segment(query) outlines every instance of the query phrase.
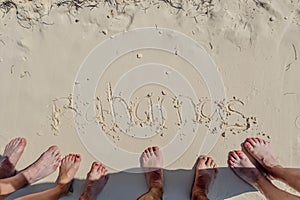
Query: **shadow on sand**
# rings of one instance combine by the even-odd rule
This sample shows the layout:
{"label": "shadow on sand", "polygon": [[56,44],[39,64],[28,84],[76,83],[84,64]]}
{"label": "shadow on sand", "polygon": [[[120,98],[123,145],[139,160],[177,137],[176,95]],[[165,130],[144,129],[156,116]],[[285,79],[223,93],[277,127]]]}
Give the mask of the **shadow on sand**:
{"label": "shadow on sand", "polygon": [[[132,200],[136,199],[144,193],[147,192],[147,186],[145,181],[144,174],[138,174],[123,172],[118,172],[120,173],[111,174],[109,179],[102,193],[98,196],[98,200],[120,200],[118,199]],[[255,189],[240,179],[233,173],[231,169],[226,167],[222,168],[218,168],[218,174],[209,194],[210,199],[217,200],[225,199],[239,195],[246,192],[255,191]],[[194,169],[190,170],[164,170],[164,182],[165,190],[163,200],[189,200],[194,178]],[[27,187],[16,192],[9,196],[7,199],[11,200],[21,196],[49,189],[55,185],[54,183],[43,183]],[[69,200],[78,199],[84,188],[85,180],[81,180],[75,179],[73,185],[73,193],[69,193],[66,197],[60,199]]]}

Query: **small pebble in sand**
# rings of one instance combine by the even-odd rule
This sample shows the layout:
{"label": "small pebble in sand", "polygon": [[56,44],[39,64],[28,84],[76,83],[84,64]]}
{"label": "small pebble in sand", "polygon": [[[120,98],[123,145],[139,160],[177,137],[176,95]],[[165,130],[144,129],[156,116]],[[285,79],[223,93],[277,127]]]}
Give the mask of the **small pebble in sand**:
{"label": "small pebble in sand", "polygon": [[3,58],[0,58],[0,62],[3,62]]}
{"label": "small pebble in sand", "polygon": [[102,33],[105,35],[109,34],[108,33],[108,31],[109,30],[106,29],[102,30]]}
{"label": "small pebble in sand", "polygon": [[140,59],[144,56],[140,53],[139,53],[136,55],[138,59]]}
{"label": "small pebble in sand", "polygon": [[39,136],[43,136],[44,134],[40,132],[36,132],[37,135]]}

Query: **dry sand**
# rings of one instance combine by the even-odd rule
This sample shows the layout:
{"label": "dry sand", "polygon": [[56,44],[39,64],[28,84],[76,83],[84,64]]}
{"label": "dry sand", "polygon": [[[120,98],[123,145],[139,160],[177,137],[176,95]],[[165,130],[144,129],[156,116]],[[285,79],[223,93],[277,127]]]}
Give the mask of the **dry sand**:
{"label": "dry sand", "polygon": [[[272,142],[274,148],[282,164],[289,167],[299,167],[300,127],[300,42],[300,4],[299,0],[279,1],[257,0],[237,1],[191,0],[187,1],[175,0],[132,1],[128,0],[44,1],[0,0],[0,83],[0,145],[2,149],[10,139],[18,136],[27,137],[28,146],[17,167],[21,169],[36,159],[40,153],[53,144],[59,145],[63,153],[76,152],[82,155],[83,161],[76,178],[84,179],[91,164],[96,158],[103,162],[113,157],[118,147],[137,154],[150,145],[166,146],[171,141],[178,129],[186,123],[179,115],[183,106],[193,111],[182,98],[171,89],[154,83],[142,86],[133,92],[130,100],[126,101],[115,87],[123,75],[136,67],[153,63],[169,66],[171,70],[161,70],[164,75],[174,77],[174,72],[179,72],[195,91],[195,112],[190,119],[199,130],[194,130],[195,137],[191,144],[175,162],[165,167],[169,169],[191,169],[200,153],[208,153],[215,158],[219,166],[225,171],[218,182],[212,199],[230,198],[235,199],[263,199],[258,192],[240,194],[238,190],[225,189],[222,185],[228,177],[233,181],[238,181],[227,170],[227,154],[230,150],[239,149],[242,141],[248,137],[260,137]],[[224,84],[226,99],[211,99],[205,80],[182,55],[194,53],[179,47],[172,52],[149,48],[131,51],[123,55],[116,52],[116,58],[107,68],[96,85],[94,99],[87,108],[97,111],[97,115],[82,113],[86,117],[87,123],[95,123],[99,128],[97,134],[101,134],[117,148],[106,149],[106,158],[100,159],[98,153],[90,152],[101,148],[101,142],[90,141],[93,145],[83,144],[78,135],[84,132],[86,126],[79,126],[75,119],[78,109],[73,89],[82,83],[75,81],[81,66],[88,55],[101,42],[118,38],[117,34],[123,34],[146,26],[161,31],[166,28],[186,35],[202,46],[215,64]],[[222,127],[215,132],[208,127],[213,111],[207,105],[211,103],[218,105],[222,114],[227,115],[227,119],[222,121]],[[199,152],[207,133],[220,135],[216,144],[210,141],[207,149]],[[54,182],[57,173],[40,182]],[[74,196],[81,191],[82,185],[79,180]],[[103,194],[108,199],[116,199],[109,194],[110,188]],[[117,102],[112,112],[110,105],[114,98]],[[163,109],[159,106],[163,99],[167,99]],[[113,182],[118,180],[117,175],[108,186],[112,188]],[[102,49],[102,57],[110,49]],[[145,72],[145,78],[155,76]],[[183,181],[186,188],[190,187],[189,182]],[[184,88],[179,83],[173,88]],[[138,175],[137,181],[143,180],[143,176]],[[126,180],[126,175],[122,175],[119,179]],[[182,141],[185,137],[187,131],[180,137]],[[281,185],[283,189],[291,190],[287,186]],[[143,193],[143,188],[133,195]],[[111,168],[111,174],[119,170]],[[167,198],[174,199],[171,194],[167,194]],[[129,119],[126,124],[121,117]],[[164,122],[164,113],[169,117]],[[245,185],[242,191],[250,190]],[[137,136],[133,133],[144,133]],[[133,40],[133,44],[141,42]],[[173,190],[169,187],[168,192]]]}

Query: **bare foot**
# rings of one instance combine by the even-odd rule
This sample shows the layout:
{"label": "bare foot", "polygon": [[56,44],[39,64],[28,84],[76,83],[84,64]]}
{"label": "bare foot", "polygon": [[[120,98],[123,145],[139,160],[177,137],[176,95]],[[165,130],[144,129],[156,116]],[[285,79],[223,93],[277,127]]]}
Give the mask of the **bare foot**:
{"label": "bare foot", "polygon": [[244,146],[250,155],[256,160],[267,170],[275,166],[280,166],[278,161],[277,160],[273,155],[273,153],[269,142],[266,142],[265,140],[258,138],[247,138],[246,143],[245,141]]}
{"label": "bare foot", "polygon": [[108,180],[108,177],[107,170],[105,167],[105,166],[98,162],[94,162],[88,174],[85,189],[83,193],[80,198],[80,200],[93,200],[97,198],[97,197],[104,187]]}
{"label": "bare foot", "polygon": [[20,137],[12,140],[7,144],[4,151],[3,156],[0,163],[0,178],[5,178],[13,176],[15,173],[15,167],[21,156],[27,143],[25,138],[20,138]]}
{"label": "bare foot", "polygon": [[21,172],[23,173],[29,184],[33,183],[49,175],[55,171],[59,165],[61,158],[60,149],[56,146],[51,146],[47,151],[42,154],[38,160]]}
{"label": "bare foot", "polygon": [[59,175],[57,179],[57,183],[61,188],[61,194],[62,196],[66,194],[67,194],[70,189],[71,184],[74,177],[79,168],[79,167],[81,160],[81,156],[78,154],[69,154],[62,159],[59,172]]}
{"label": "bare foot", "polygon": [[217,171],[217,166],[213,159],[210,157],[204,156],[200,156],[197,163],[194,183],[192,191],[192,199],[201,199],[197,197],[203,197],[207,198],[207,195],[212,184],[216,177]]}
{"label": "bare foot", "polygon": [[57,181],[58,184],[70,184],[73,179],[77,171],[78,171],[81,160],[81,156],[78,154],[69,154],[63,158],[61,162],[59,175]]}
{"label": "bare foot", "polygon": [[261,178],[265,178],[260,172],[252,163],[246,155],[241,151],[232,151],[230,154],[228,161],[230,168],[241,178],[249,184],[256,188],[257,188],[257,181]]}
{"label": "bare foot", "polygon": [[159,147],[155,146],[156,147],[150,147],[146,149],[143,153],[141,157],[141,165],[144,171],[147,183],[149,188],[149,192],[140,197],[139,199],[143,200],[154,199],[162,199],[163,193],[163,169],[162,171],[163,163],[163,158],[162,153]]}
{"label": "bare foot", "polygon": [[142,159],[142,166],[145,172],[146,180],[149,187],[149,188],[154,187],[163,187],[163,169],[162,171],[163,163],[163,158],[162,153],[159,147],[157,146],[153,147],[150,147],[143,152]]}

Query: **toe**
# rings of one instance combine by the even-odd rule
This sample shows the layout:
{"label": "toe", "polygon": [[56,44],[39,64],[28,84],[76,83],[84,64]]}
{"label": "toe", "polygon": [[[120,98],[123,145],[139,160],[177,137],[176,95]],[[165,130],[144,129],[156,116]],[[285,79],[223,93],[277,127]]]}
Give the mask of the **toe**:
{"label": "toe", "polygon": [[252,151],[253,149],[253,147],[251,143],[250,142],[246,142],[245,141],[244,146],[248,151]]}
{"label": "toe", "polygon": [[208,158],[207,156],[203,155],[202,154],[199,158],[199,162],[202,164],[205,164]]}
{"label": "toe", "polygon": [[21,138],[21,142],[23,143],[27,143],[27,142],[26,138]]}
{"label": "toe", "polygon": [[75,162],[76,156],[75,154],[71,154],[71,155],[69,159],[70,162]]}
{"label": "toe", "polygon": [[239,159],[241,159],[245,158],[246,154],[245,156],[244,152],[239,150],[240,151],[236,151],[237,156],[238,154]]}
{"label": "toe", "polygon": [[260,138],[258,138],[260,142],[260,144],[264,145],[265,143],[266,145],[266,141]]}
{"label": "toe", "polygon": [[18,144],[19,143],[19,139],[21,138],[16,138],[14,139],[9,142],[9,146],[13,146]]}
{"label": "toe", "polygon": [[62,162],[69,162],[69,161],[71,158],[71,154],[69,154],[65,156],[62,160]]}
{"label": "toe", "polygon": [[153,148],[151,147],[152,148],[148,148],[150,156],[153,156],[154,154]]}
{"label": "toe", "polygon": [[204,168],[208,159],[208,157],[204,155],[200,155],[202,156],[199,156],[197,164],[197,168],[200,169]]}
{"label": "toe", "polygon": [[61,155],[58,155],[56,158],[56,162],[59,163],[61,160]]}
{"label": "toe", "polygon": [[237,162],[237,158],[236,160],[233,156],[229,156],[229,161],[231,161],[233,163]]}
{"label": "toe", "polygon": [[61,161],[61,163],[65,163],[65,162],[68,158],[68,156],[65,156]]}
{"label": "toe", "polygon": [[144,157],[148,159],[149,159],[150,155],[150,153],[148,149],[147,148],[144,152]]}
{"label": "toe", "polygon": [[229,164],[232,168],[234,166],[235,162],[230,158],[228,161]]}
{"label": "toe", "polygon": [[239,158],[239,157],[236,151],[233,151],[229,154],[236,160],[240,159]]}
{"label": "toe", "polygon": [[260,143],[259,138],[253,138],[253,140],[257,143],[255,144],[259,144]]}
{"label": "toe", "polygon": [[81,155],[80,154],[76,154],[75,157],[75,161],[77,162],[81,161]]}
{"label": "toe", "polygon": [[207,167],[210,167],[211,166],[213,161],[211,157],[208,157],[208,158],[205,164],[206,164]]}
{"label": "toe", "polygon": [[98,162],[93,162],[93,164],[92,164],[90,172],[97,172],[100,165],[100,163]]}
{"label": "toe", "polygon": [[213,158],[210,157],[211,161],[210,165],[209,166],[210,168],[214,168],[216,165],[216,164]]}
{"label": "toe", "polygon": [[158,146],[154,146],[156,147],[153,147],[154,154],[157,156],[159,155],[160,148]]}
{"label": "toe", "polygon": [[256,140],[255,142],[254,138],[248,138],[247,140],[253,147],[256,146]]}
{"label": "toe", "polygon": [[258,143],[262,144],[263,143],[262,139],[261,139],[257,137],[258,138],[255,138]]}

